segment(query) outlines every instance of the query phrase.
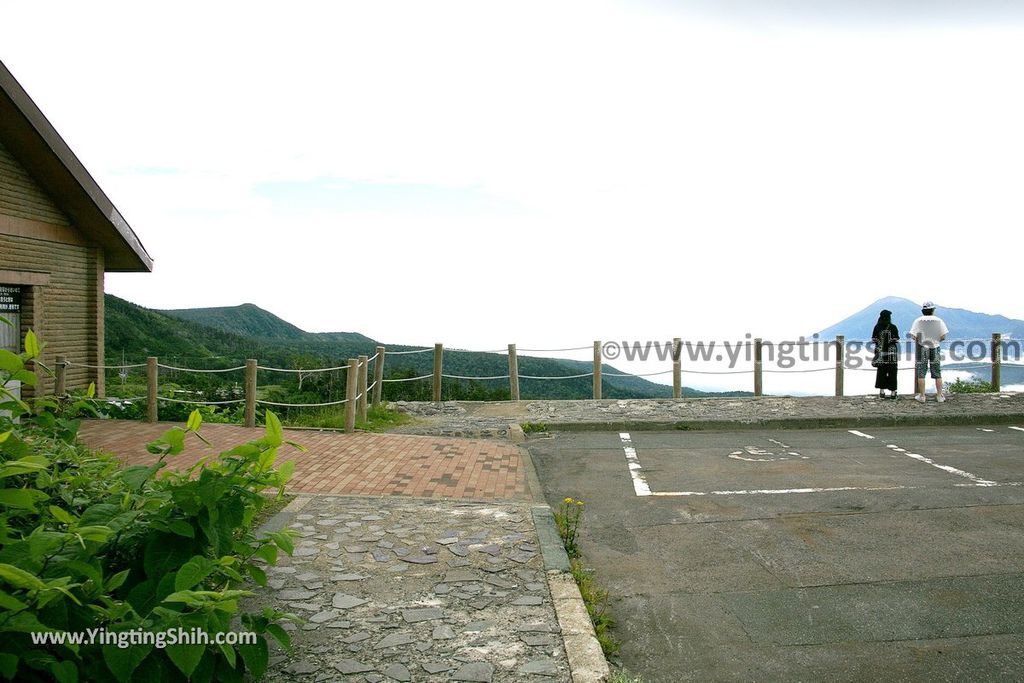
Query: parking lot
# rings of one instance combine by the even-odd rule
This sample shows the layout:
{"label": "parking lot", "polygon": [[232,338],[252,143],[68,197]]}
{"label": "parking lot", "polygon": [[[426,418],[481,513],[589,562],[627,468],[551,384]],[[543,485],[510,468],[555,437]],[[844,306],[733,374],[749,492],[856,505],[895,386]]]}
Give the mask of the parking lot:
{"label": "parking lot", "polygon": [[548,502],[555,507],[566,495],[586,501],[581,546],[588,564],[612,595],[624,665],[651,681],[764,680],[1021,680],[1024,670],[1024,426],[1002,426],[713,432],[560,433],[527,442]]}

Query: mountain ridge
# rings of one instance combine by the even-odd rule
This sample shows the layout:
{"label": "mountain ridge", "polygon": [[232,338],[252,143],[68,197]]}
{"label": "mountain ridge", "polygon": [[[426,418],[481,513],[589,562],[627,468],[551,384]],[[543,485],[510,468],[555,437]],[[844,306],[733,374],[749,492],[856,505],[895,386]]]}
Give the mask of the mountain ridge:
{"label": "mountain ridge", "polygon": [[[892,310],[894,321],[902,337],[908,333],[913,322],[921,313],[921,303],[897,296],[888,296],[879,299],[844,319],[816,333],[820,340],[831,340],[841,334],[848,340],[869,340],[881,309]],[[1001,333],[1004,339],[1024,339],[1024,321],[1012,319],[1005,316],[984,313],[953,307],[944,307],[940,302],[936,302],[936,314],[945,321],[950,330],[949,339],[967,340],[972,339],[990,340],[993,332]]]}

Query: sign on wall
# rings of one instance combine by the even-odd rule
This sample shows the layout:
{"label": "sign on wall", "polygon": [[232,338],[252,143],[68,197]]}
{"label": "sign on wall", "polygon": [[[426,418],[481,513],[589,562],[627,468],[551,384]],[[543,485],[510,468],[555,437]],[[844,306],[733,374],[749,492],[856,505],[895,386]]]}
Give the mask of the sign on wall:
{"label": "sign on wall", "polygon": [[0,285],[0,314],[7,313],[19,313],[21,306],[21,286],[15,285]]}

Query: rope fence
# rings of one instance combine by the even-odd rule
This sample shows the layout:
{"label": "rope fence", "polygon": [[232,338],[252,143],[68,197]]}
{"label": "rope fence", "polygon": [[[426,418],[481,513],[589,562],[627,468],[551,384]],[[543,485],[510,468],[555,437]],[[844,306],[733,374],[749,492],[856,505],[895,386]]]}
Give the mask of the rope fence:
{"label": "rope fence", "polygon": [[[254,427],[257,406],[300,409],[345,406],[345,429],[352,432],[357,419],[365,421],[369,404],[380,404],[384,385],[431,380],[431,400],[441,402],[443,381],[476,382],[508,381],[510,400],[520,401],[520,381],[567,381],[592,378],[592,399],[602,399],[603,378],[642,378],[672,375],[672,397],[682,398],[682,375],[706,376],[753,375],[753,396],[763,396],[763,375],[835,373],[835,396],[844,396],[844,379],[846,371],[877,372],[870,364],[871,340],[846,340],[841,336],[831,340],[814,339],[780,343],[753,337],[732,342],[674,340],[662,342],[595,342],[588,346],[518,349],[514,343],[504,349],[473,352],[507,355],[507,374],[473,375],[444,372],[444,345],[388,352],[382,345],[371,355],[361,355],[340,366],[316,368],[287,368],[259,365],[255,359],[247,359],[244,365],[224,368],[191,368],[161,363],[153,356],[144,363],[97,365],[75,362],[58,355],[55,374],[57,395],[64,395],[68,368],[118,372],[123,377],[130,370],[145,368],[147,395],[113,400],[124,403],[147,401],[147,420],[157,422],[160,403],[206,406],[244,405],[244,423]],[[344,399],[285,403],[258,396],[258,372],[298,375],[300,392],[305,375],[334,372],[344,373]],[[997,332],[989,339],[954,339],[941,344],[955,360],[954,348],[987,355],[968,358],[948,369],[990,373],[993,390],[1000,390],[1002,368],[1024,368],[1020,341],[1002,338]],[[179,373],[222,374],[244,371],[244,387],[231,390],[244,397],[218,400],[159,395],[160,370]],[[592,371],[571,374],[520,375],[517,352],[558,353],[593,351]],[[402,357],[426,353],[433,353],[433,372],[409,377],[384,377],[388,357]],[[651,361],[669,363],[670,368],[637,374],[603,370],[605,362]],[[823,365],[797,367],[793,350],[816,347],[812,358],[802,351],[798,360]],[[907,361],[912,351],[912,340],[899,342],[900,361]],[[897,372],[914,372],[914,363],[900,362]],[[728,364],[724,369],[710,369],[706,364]],[[448,353],[467,353],[462,349],[447,349]],[[216,389],[222,397],[226,390]]]}

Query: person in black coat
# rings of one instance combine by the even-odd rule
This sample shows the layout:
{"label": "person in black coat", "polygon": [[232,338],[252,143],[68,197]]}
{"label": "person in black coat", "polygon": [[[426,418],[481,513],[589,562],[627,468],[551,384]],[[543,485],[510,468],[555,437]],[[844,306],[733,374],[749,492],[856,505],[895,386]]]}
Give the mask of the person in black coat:
{"label": "person in black coat", "polygon": [[897,398],[897,380],[899,333],[891,319],[892,313],[888,310],[882,310],[872,333],[872,340],[875,347],[873,364],[876,368],[876,377],[875,386],[879,391],[879,397],[886,398],[885,391],[891,391],[891,398]]}

